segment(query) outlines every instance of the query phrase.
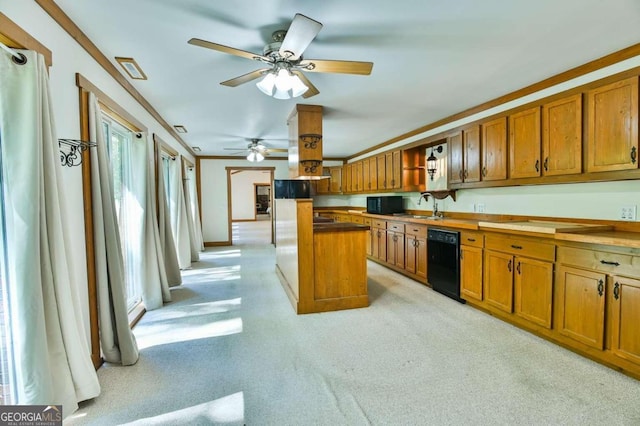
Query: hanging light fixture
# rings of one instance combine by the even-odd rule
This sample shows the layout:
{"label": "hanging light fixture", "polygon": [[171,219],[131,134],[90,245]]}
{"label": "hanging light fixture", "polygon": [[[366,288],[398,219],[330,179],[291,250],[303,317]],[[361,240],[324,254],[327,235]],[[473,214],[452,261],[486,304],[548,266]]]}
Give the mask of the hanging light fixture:
{"label": "hanging light fixture", "polygon": [[251,149],[251,150],[247,156],[247,160],[251,162],[259,162],[263,160],[264,160],[264,156],[256,149]]}
{"label": "hanging light fixture", "polygon": [[[427,171],[430,177],[430,180],[434,181],[434,175],[436,174],[437,170],[437,165],[438,161],[437,157],[435,157],[434,153],[434,149],[432,146],[431,151],[431,152],[429,156],[426,161],[427,163]],[[441,145],[436,148],[437,153],[442,153],[443,149]]]}
{"label": "hanging light fixture", "polygon": [[288,99],[300,96],[306,92],[308,88],[297,75],[291,73],[287,63],[277,63],[275,69],[266,73],[265,77],[260,81],[256,85],[260,91],[277,99]]}

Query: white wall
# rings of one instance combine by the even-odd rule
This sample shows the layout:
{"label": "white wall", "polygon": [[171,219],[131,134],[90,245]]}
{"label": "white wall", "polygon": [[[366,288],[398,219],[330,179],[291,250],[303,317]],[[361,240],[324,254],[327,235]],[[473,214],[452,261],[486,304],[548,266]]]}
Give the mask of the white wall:
{"label": "white wall", "polygon": [[283,160],[265,160],[259,163],[252,163],[244,159],[233,160],[223,159],[201,159],[200,163],[201,183],[201,194],[202,224],[204,241],[208,243],[230,241],[231,238],[228,231],[228,219],[227,174],[226,167],[250,167],[259,164],[255,167],[275,167],[274,174],[274,179],[289,179],[288,162]]}
{"label": "white wall", "polygon": [[270,171],[259,170],[255,171],[249,170],[243,170],[231,176],[231,188],[232,198],[231,202],[232,208],[232,220],[252,220],[256,218],[255,209],[255,188],[254,184],[270,184]]}
{"label": "white wall", "polygon": [[[174,148],[193,162],[193,158],[158,122],[133,98],[54,21],[33,1],[0,0],[0,10],[13,21],[46,47],[52,51],[53,65],[50,69],[50,83],[55,122],[58,137],[63,138],[80,139],[78,88],[75,83],[75,74],[80,73],[147,127],[150,133],[157,133]],[[88,296],[86,283],[87,279],[85,259],[84,221],[83,208],[81,167],[65,168],[63,173],[66,204],[64,208],[73,232],[68,237],[71,251],[76,255],[71,257],[71,275],[79,284],[82,291],[81,300],[86,301]],[[83,307],[83,316],[88,326],[88,304]],[[87,340],[89,337],[89,329],[87,325]]]}

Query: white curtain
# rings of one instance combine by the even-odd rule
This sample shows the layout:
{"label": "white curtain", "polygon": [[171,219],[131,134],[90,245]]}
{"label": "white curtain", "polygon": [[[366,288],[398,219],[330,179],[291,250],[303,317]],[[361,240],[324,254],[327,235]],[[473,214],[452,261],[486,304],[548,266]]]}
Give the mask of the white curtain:
{"label": "white curtain", "polygon": [[158,184],[157,188],[158,198],[158,224],[160,236],[160,243],[163,251],[165,267],[169,286],[177,286],[181,284],[182,280],[173,234],[171,222],[171,216],[166,195],[165,180],[163,162],[159,143],[156,149],[157,179]]}
{"label": "white curtain", "polygon": [[195,226],[192,207],[190,185],[190,178],[188,170],[183,170],[185,177],[183,180],[183,188],[185,207],[185,213],[190,244],[191,261],[195,262],[199,261],[199,257],[200,247],[196,239],[195,230]]}
{"label": "white curtain", "polygon": [[193,217],[194,227],[194,231],[196,243],[196,247],[198,247],[200,251],[204,251],[204,244],[199,208],[195,178],[195,174],[192,168],[188,171],[189,185],[189,190],[191,201],[191,212]]}
{"label": "white curtain", "polygon": [[171,218],[173,234],[176,245],[177,256],[180,269],[187,269],[191,267],[191,250],[186,208],[182,180],[182,169],[179,158],[175,158],[169,162],[170,182],[171,188],[169,201],[171,213]]}
{"label": "white curtain", "polygon": [[99,105],[94,94],[89,93],[89,122],[90,140],[97,142],[97,147],[90,150],[92,163],[91,172],[92,206],[93,215],[96,277],[99,311],[99,322],[101,347],[105,361],[127,365],[135,364],[139,356],[137,344],[129,326],[126,298],[125,271],[114,200],[112,172],[102,129],[102,119]]}
{"label": "white curtain", "polygon": [[143,171],[141,179],[144,183],[144,191],[140,194],[144,215],[141,236],[141,251],[143,255],[140,263],[141,267],[141,280],[140,285],[142,296],[142,301],[147,311],[162,307],[164,302],[170,302],[171,298],[158,226],[156,210],[153,148],[148,141],[147,132],[137,133],[134,139],[135,153],[134,162],[136,167]]}
{"label": "white curtain", "polygon": [[77,285],[69,271],[69,257],[67,235],[71,231],[65,211],[59,149],[53,120],[47,69],[42,55],[29,51],[22,51],[29,61],[24,65],[15,65],[7,54],[0,54],[0,142],[2,166],[2,200],[5,213],[5,234],[7,294],[10,309],[9,332],[13,340],[8,350],[15,363],[17,404],[63,404],[63,413],[67,415],[77,410],[77,402],[96,397],[101,391],[85,337]]}

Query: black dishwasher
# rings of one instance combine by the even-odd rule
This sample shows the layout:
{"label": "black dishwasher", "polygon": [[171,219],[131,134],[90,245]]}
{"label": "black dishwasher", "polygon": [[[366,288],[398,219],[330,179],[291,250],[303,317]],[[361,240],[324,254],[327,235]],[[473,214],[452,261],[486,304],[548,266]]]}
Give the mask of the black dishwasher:
{"label": "black dishwasher", "polygon": [[459,232],[434,228],[429,228],[427,239],[427,279],[433,289],[461,303],[466,303],[460,296],[460,271],[459,248]]}

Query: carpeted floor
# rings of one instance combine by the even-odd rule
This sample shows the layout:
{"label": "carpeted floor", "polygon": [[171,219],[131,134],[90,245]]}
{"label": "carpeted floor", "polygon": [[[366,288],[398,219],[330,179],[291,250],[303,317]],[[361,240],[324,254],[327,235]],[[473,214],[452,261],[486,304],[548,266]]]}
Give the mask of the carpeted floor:
{"label": "carpeted floor", "polygon": [[175,301],[161,309],[147,313],[134,330],[141,352],[139,363],[130,367],[105,366],[98,371],[103,390],[97,399],[82,404],[81,409],[66,421],[70,424],[112,425],[133,422],[137,424],[330,425],[604,425],[640,425],[640,382],[563,349],[465,305],[461,305],[375,263],[368,262],[371,307],[362,309],[296,316],[274,272],[275,252],[271,245],[248,244],[207,250],[193,269],[185,272],[184,285],[171,291]]}

